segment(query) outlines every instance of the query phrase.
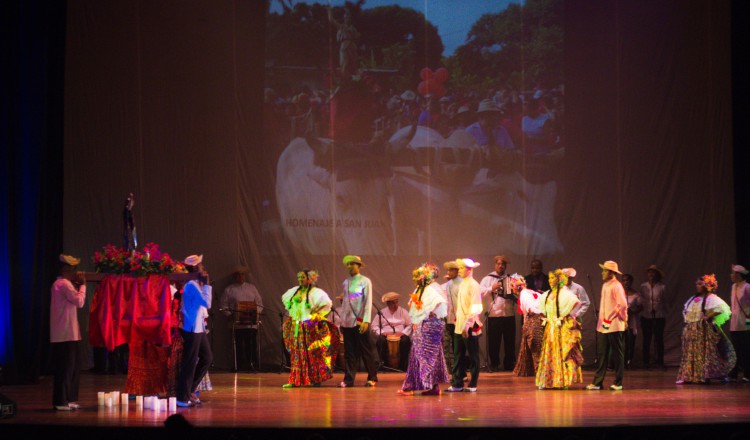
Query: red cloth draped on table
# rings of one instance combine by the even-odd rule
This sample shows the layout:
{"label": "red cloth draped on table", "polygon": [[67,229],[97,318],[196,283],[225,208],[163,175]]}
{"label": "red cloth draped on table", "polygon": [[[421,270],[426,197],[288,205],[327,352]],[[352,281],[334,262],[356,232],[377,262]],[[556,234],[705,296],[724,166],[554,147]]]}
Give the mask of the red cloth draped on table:
{"label": "red cloth draped on table", "polygon": [[95,292],[90,309],[89,339],[92,346],[105,347],[110,351],[121,344],[146,341],[163,346],[171,345],[170,327],[171,323],[171,295],[169,286],[170,282],[168,275],[151,275],[138,277],[126,275],[107,275],[101,280]]}

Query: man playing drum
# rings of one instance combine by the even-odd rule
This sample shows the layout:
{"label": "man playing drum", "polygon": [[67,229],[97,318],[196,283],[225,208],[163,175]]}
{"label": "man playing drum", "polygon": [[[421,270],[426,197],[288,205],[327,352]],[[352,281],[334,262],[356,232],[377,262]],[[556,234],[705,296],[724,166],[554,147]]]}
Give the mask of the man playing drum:
{"label": "man playing drum", "polygon": [[370,328],[377,337],[376,346],[381,360],[381,364],[385,364],[391,368],[405,371],[408,365],[411,342],[410,336],[412,331],[411,321],[408,311],[399,305],[400,294],[395,292],[388,292],[381,297],[381,301],[388,306],[374,314]]}

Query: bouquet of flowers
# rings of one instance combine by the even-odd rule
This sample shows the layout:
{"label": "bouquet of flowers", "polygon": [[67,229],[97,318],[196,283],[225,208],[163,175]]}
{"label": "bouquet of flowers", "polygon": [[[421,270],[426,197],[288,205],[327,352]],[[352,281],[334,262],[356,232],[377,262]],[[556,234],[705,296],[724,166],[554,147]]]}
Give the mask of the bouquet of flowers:
{"label": "bouquet of flowers", "polygon": [[135,250],[130,251],[123,248],[118,248],[111,244],[104,246],[103,251],[99,251],[95,252],[93,259],[96,272],[104,273],[125,274],[132,274],[138,276],[142,276],[152,274],[159,274],[182,273],[186,272],[184,265],[181,262],[173,260],[166,252],[162,252],[157,244],[153,243],[148,243],[141,251]]}

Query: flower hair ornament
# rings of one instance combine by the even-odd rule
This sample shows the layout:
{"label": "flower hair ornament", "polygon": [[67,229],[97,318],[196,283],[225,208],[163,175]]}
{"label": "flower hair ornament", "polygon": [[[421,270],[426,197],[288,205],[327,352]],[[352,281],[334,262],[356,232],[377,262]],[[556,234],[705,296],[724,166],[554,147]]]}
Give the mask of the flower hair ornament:
{"label": "flower hair ornament", "polygon": [[508,277],[511,289],[515,292],[519,292],[526,287],[526,282],[524,277],[516,273],[514,273]]}
{"label": "flower hair ornament", "polygon": [[417,288],[410,296],[409,306],[414,305],[417,310],[421,309],[423,304],[421,298],[426,286],[433,282],[439,276],[439,270],[435,264],[427,262],[412,271],[412,278]]}
{"label": "flower hair ornament", "polygon": [[718,287],[718,283],[715,274],[707,274],[702,276],[698,281],[703,284],[708,292],[711,293],[715,292]]}
{"label": "flower hair ornament", "polygon": [[416,285],[425,285],[429,284],[437,278],[439,274],[439,270],[437,266],[432,263],[426,262],[421,266],[413,270],[412,275],[413,280]]}
{"label": "flower hair ornament", "polygon": [[564,272],[562,269],[556,269],[549,273],[549,280],[550,286],[552,291],[558,291],[567,284],[568,280],[568,276]]}
{"label": "flower hair ornament", "polygon": [[298,278],[303,275],[308,279],[310,280],[312,284],[316,284],[319,277],[318,271],[314,270],[304,270],[299,272],[298,272],[297,276]]}

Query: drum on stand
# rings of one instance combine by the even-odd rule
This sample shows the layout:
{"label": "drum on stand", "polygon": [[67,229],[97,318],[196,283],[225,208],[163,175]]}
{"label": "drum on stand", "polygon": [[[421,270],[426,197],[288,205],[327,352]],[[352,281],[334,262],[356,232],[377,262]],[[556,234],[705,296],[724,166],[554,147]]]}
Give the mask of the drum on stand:
{"label": "drum on stand", "polygon": [[251,362],[251,368],[254,370],[260,370],[260,348],[259,334],[261,322],[259,318],[257,303],[253,301],[237,301],[234,313],[234,319],[232,325],[232,344],[234,363],[234,372],[238,371],[238,365],[236,345],[236,330],[251,329],[256,330],[255,337],[255,356],[258,366]]}
{"label": "drum on stand", "polygon": [[387,360],[388,366],[394,369],[398,369],[400,361],[400,345],[401,335],[392,334],[386,336],[388,352],[388,358]]}

